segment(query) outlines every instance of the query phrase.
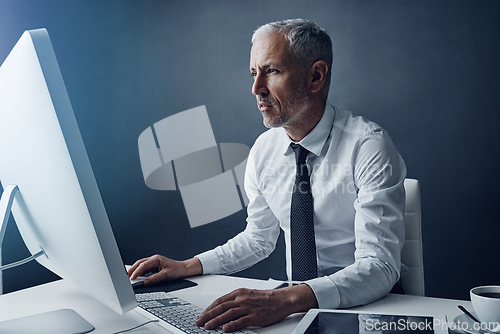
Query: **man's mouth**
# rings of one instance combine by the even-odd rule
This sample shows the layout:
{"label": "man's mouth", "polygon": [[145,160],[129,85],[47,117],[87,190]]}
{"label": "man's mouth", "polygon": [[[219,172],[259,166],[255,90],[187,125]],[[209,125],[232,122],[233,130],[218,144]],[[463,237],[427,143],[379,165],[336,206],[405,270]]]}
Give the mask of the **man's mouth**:
{"label": "man's mouth", "polygon": [[273,108],[273,104],[269,102],[266,102],[262,101],[258,103],[259,110],[262,112],[267,112]]}
{"label": "man's mouth", "polygon": [[259,105],[259,107],[260,111],[265,112],[269,111],[273,107],[272,104],[260,102]]}

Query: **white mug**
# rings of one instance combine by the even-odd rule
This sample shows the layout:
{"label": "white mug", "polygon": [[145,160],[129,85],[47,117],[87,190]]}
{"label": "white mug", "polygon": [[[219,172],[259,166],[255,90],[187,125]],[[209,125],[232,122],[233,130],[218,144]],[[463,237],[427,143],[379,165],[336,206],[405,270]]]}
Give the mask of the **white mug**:
{"label": "white mug", "polygon": [[490,332],[500,333],[500,285],[495,286],[484,286],[476,287],[470,290],[470,296],[472,305],[477,316],[481,322],[482,326],[486,326]]}

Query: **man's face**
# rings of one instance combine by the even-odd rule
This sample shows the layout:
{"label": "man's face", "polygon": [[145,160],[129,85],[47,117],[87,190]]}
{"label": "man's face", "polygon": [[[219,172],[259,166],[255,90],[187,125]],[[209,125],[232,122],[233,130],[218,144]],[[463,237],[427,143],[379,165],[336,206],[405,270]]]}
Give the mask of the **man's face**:
{"label": "man's face", "polygon": [[263,116],[264,125],[269,128],[274,127],[284,127],[295,126],[304,115],[304,106],[307,101],[307,87],[305,79],[305,71],[301,69],[298,62],[290,52],[288,43],[284,37],[278,33],[272,33],[267,35],[261,36],[254,41],[251,51],[250,62],[250,71],[254,81],[252,88],[252,93],[256,96],[259,109]]}

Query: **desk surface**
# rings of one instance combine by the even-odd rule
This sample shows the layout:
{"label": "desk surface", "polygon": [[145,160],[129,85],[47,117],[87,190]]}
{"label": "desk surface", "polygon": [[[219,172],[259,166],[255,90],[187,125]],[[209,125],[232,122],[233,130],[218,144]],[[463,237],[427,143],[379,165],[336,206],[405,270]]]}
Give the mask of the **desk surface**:
{"label": "desk surface", "polygon": [[[92,334],[108,333],[133,327],[148,320],[134,309],[122,316],[116,314],[64,280],[54,282],[0,296],[0,321],[11,319],[58,309],[69,308],[76,311],[97,329]],[[470,302],[447,299],[402,295],[394,295],[390,294],[377,302],[354,309],[377,313],[404,313],[416,315],[426,315],[445,314],[450,322],[459,314],[458,303],[471,308]],[[270,285],[267,281],[226,276],[210,275],[190,278],[190,280],[197,282],[198,286],[173,292],[178,297],[204,308],[221,295],[240,287],[264,289]],[[257,330],[260,334],[270,334],[290,333],[304,314],[297,314],[289,317],[277,324]],[[169,333],[162,327],[154,323],[147,325],[132,333]]]}

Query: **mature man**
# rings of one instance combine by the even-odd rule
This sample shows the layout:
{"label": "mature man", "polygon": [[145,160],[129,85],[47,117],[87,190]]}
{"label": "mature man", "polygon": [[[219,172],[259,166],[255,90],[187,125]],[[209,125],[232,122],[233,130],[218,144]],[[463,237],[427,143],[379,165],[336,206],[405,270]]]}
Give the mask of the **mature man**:
{"label": "mature man", "polygon": [[349,307],[374,301],[387,294],[399,279],[401,270],[400,253],[404,238],[404,181],[406,170],[403,161],[385,131],[376,124],[336,109],[327,104],[332,62],[332,46],[328,34],[313,22],[297,19],[271,23],[261,27],[253,34],[250,61],[250,73],[254,80],[252,90],[268,130],[257,139],[249,155],[245,178],[245,189],[249,199],[247,225],[245,230],[223,245],[185,261],[176,261],[157,255],[137,261],[129,271],[132,278],[151,271],[158,271],[144,283],[202,274],[232,273],[247,268],[268,256],[274,249],[280,227],[285,232],[287,273],[290,280],[304,282],[298,285],[274,290],[259,290],[239,289],[218,299],[202,313],[196,324],[211,330],[221,326],[225,332],[251,326],[264,326],[278,321],[292,313],[304,311],[314,307],[327,308]]}

